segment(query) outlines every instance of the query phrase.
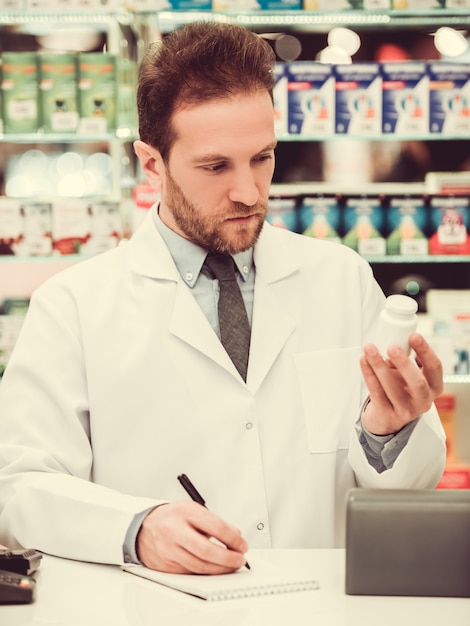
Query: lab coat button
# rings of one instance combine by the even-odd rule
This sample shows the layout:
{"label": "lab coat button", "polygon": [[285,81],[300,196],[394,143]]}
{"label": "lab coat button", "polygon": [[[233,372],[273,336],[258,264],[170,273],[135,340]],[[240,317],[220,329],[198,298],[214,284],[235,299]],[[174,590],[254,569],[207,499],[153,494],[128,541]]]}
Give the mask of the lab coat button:
{"label": "lab coat button", "polygon": [[257,529],[260,530],[260,531],[264,529],[264,524],[261,522],[257,524]]}
{"label": "lab coat button", "polygon": [[253,423],[251,422],[247,422],[246,425],[245,424],[247,430],[251,430],[253,427]]}

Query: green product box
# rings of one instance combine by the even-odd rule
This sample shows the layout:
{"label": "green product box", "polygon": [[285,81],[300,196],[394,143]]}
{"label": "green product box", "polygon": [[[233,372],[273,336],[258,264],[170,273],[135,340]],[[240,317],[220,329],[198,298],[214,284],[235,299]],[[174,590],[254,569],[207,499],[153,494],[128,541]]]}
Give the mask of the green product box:
{"label": "green product box", "polygon": [[112,55],[105,53],[81,53],[78,57],[79,89],[79,111],[80,115],[79,126],[79,132],[85,134],[100,134],[115,131],[117,122],[116,107],[117,98],[116,71],[116,58]]}
{"label": "green product box", "polygon": [[3,120],[5,133],[29,133],[38,131],[39,122],[37,57],[35,52],[2,52],[2,80],[1,87],[3,103]]}
{"label": "green product box", "polygon": [[45,132],[75,132],[78,127],[78,89],[75,54],[65,53],[40,53],[38,57],[39,79],[39,86],[42,126]]}

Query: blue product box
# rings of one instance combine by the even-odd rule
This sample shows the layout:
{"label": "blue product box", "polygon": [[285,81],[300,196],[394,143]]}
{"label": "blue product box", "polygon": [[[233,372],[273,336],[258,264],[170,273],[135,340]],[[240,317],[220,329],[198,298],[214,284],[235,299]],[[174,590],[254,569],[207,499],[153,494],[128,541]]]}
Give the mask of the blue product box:
{"label": "blue product box", "polygon": [[422,195],[417,197],[391,198],[386,213],[386,219],[388,235],[386,242],[387,254],[394,255],[428,255],[428,241],[425,233],[427,228],[427,210]]}
{"label": "blue product box", "polygon": [[273,11],[278,10],[302,10],[302,0],[258,0],[261,10],[269,10]]}
{"label": "blue product box", "polygon": [[316,62],[297,61],[288,63],[286,67],[288,80],[288,131],[293,134],[312,135],[332,135],[334,131],[334,123],[335,83],[332,66],[327,64]]}
{"label": "blue product box", "polygon": [[169,4],[170,4],[172,9],[179,10],[212,10],[212,0],[168,0]]}
{"label": "blue product box", "polygon": [[340,230],[340,210],[335,196],[318,196],[316,197],[304,197],[301,205],[299,218],[300,220],[300,230],[304,235],[316,238],[326,239],[340,243],[341,239],[339,234]]}
{"label": "blue product box", "polygon": [[380,72],[380,67],[378,63],[355,63],[334,65],[336,106],[336,114],[335,129],[337,134],[347,134],[363,136],[377,135],[381,134],[382,122],[382,78]]}
{"label": "blue product box", "polygon": [[285,63],[279,62],[275,64],[274,72],[275,84],[273,89],[274,111],[274,118],[275,132],[278,137],[288,134],[288,81]]}
{"label": "blue product box", "polygon": [[447,135],[466,133],[470,133],[470,63],[449,63],[441,62],[428,62],[428,69],[430,84],[430,132]]}
{"label": "blue product box", "polygon": [[429,79],[426,62],[406,61],[381,63],[383,96],[383,132],[387,134],[394,134],[400,136],[410,136],[423,135],[429,133]]}
{"label": "blue product box", "polygon": [[268,211],[266,221],[274,226],[282,228],[295,232],[297,231],[296,198],[290,197],[279,197],[275,198],[269,198]]}
{"label": "blue product box", "polygon": [[430,215],[432,234],[429,240],[429,250],[430,254],[441,254],[470,255],[470,199],[465,197],[435,196],[430,200]]}
{"label": "blue product box", "polygon": [[385,239],[382,234],[385,226],[384,221],[384,214],[380,198],[376,197],[350,198],[346,201],[343,215],[345,234],[343,238],[343,243],[348,246],[354,249],[362,255],[384,255],[386,252],[386,246]]}

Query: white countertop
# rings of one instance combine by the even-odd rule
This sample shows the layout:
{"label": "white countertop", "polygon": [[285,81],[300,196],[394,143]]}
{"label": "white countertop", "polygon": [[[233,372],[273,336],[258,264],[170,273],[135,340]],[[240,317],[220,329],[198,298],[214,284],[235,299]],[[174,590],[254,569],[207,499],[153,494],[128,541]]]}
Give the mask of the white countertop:
{"label": "white countertop", "polygon": [[213,626],[282,626],[408,626],[412,625],[435,626],[470,626],[470,599],[448,598],[349,596],[344,593],[344,550],[273,550],[269,551],[252,551],[265,558],[289,568],[293,572],[305,573],[319,581],[320,589],[316,590],[210,603],[161,586],[150,581],[122,572],[119,567],[75,562],[44,555],[40,569],[35,602],[29,605],[0,606],[0,626]]}

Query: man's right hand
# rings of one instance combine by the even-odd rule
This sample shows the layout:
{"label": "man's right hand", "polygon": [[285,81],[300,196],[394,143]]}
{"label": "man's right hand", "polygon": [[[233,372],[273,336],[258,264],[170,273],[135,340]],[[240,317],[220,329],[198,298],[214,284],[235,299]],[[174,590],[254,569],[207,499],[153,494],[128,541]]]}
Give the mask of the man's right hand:
{"label": "man's right hand", "polygon": [[181,501],[161,505],[152,510],[144,519],[137,537],[137,553],[144,566],[161,571],[175,573],[221,574],[233,572],[245,564],[245,552],[249,549],[239,530],[224,521],[206,508],[195,502]]}

